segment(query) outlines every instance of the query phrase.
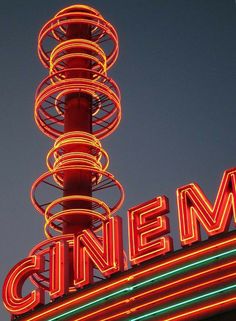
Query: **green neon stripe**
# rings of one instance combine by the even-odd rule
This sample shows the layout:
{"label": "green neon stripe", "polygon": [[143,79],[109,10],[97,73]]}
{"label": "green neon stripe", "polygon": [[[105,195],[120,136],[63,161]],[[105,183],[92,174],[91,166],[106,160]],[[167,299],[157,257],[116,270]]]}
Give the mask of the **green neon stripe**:
{"label": "green neon stripe", "polygon": [[[101,302],[120,295],[124,295],[130,292],[131,292],[137,288],[148,284],[168,276],[171,276],[177,274],[178,272],[182,272],[192,267],[200,265],[208,262],[212,260],[221,258],[236,252],[236,249],[234,249],[206,258],[196,262],[191,263],[181,267],[162,274],[150,279],[138,283],[132,286],[124,288],[120,290],[114,292],[108,295],[106,295],[97,299],[75,308],[69,311],[63,313],[55,317],[48,319],[48,321],[55,321],[70,315],[81,310],[89,308],[93,305],[95,305]],[[137,320],[139,319],[135,319],[133,320]],[[158,313],[160,312],[155,312]]]}
{"label": "green neon stripe", "polygon": [[61,318],[69,315],[80,310],[91,306],[92,305],[108,299],[112,297],[120,294],[124,294],[124,292],[129,292],[130,290],[130,288],[128,287],[123,289],[112,293],[108,295],[95,300],[91,302],[85,304],[79,307],[73,309],[69,311],[59,315],[59,316],[54,317],[50,319],[47,320],[49,321],[55,321]]}
{"label": "green neon stripe", "polygon": [[178,307],[200,300],[207,297],[213,296],[217,294],[225,292],[229,290],[234,289],[236,288],[236,284],[234,285],[233,285],[223,288],[210,292],[192,298],[166,307],[140,316],[135,318],[130,319],[130,321],[138,321],[148,317],[153,316],[159,314],[163,313],[161,312],[166,312],[175,308]]}
{"label": "green neon stripe", "polygon": [[148,283],[150,283],[159,279],[163,279],[165,277],[177,274],[179,272],[181,272],[193,267],[207,263],[212,260],[221,258],[222,257],[226,256],[235,252],[236,252],[236,249],[234,249],[232,250],[218,254],[214,256],[203,259],[196,262],[194,262],[178,268],[162,274],[147,280],[139,283],[133,286],[133,288],[136,288],[144,285]]}

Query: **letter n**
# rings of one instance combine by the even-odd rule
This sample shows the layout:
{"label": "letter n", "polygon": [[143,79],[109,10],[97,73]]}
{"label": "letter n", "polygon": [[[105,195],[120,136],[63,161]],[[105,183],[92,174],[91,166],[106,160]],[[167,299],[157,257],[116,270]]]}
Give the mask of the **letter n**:
{"label": "letter n", "polygon": [[92,275],[91,271],[94,265],[106,277],[116,272],[123,270],[123,256],[122,231],[121,218],[117,216],[108,219],[102,223],[103,236],[101,237],[96,236],[90,229],[84,230],[82,234],[78,235],[75,239],[74,256],[74,270],[75,276],[74,283],[76,287],[80,287],[92,282]]}

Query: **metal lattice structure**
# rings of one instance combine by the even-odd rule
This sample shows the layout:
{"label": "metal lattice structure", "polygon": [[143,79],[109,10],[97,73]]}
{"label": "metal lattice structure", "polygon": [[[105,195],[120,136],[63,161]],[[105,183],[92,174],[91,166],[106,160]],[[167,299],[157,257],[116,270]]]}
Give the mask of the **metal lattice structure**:
{"label": "metal lattice structure", "polygon": [[[58,12],[54,18],[47,22],[40,32],[38,40],[38,55],[44,66],[49,69],[49,76],[41,82],[36,92],[35,105],[35,121],[40,130],[55,141],[54,145],[47,155],[47,162],[48,171],[39,177],[33,184],[31,197],[33,204],[37,211],[45,217],[45,234],[48,239],[66,239],[70,244],[71,234],[75,234],[88,227],[96,233],[98,232],[102,222],[115,213],[123,203],[124,195],[123,188],[116,178],[107,171],[109,159],[99,140],[111,134],[118,127],[121,117],[120,94],[118,87],[114,81],[107,76],[107,71],[115,62],[118,55],[118,36],[112,25],[103,18],[98,11],[83,5],[75,5]],[[33,275],[33,282],[44,289],[49,290],[49,276],[44,273]],[[48,240],[33,249],[30,254],[44,255],[47,259],[48,251]],[[104,189],[109,189],[113,197],[108,200],[104,199],[103,193]]]}

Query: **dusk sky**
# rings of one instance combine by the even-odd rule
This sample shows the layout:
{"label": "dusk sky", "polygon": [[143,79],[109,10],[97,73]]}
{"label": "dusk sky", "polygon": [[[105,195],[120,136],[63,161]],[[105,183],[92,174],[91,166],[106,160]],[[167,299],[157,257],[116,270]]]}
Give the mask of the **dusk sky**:
{"label": "dusk sky", "polygon": [[[125,249],[127,247],[127,236],[126,213],[129,208],[160,195],[166,195],[171,203],[169,216],[175,249],[180,249],[176,203],[176,188],[192,182],[198,182],[210,200],[214,200],[224,170],[236,166],[236,7],[234,0],[92,0],[81,2],[96,8],[116,29],[119,35],[120,51],[119,58],[108,74],[119,84],[122,96],[122,121],[115,133],[101,141],[110,158],[109,171],[117,177],[125,189],[126,197],[123,207],[118,214],[123,217]],[[1,47],[0,51],[1,75],[0,79],[1,97],[1,110],[0,125],[1,141],[0,176],[1,180],[0,193],[1,230],[0,235],[1,262],[0,269],[1,287],[7,273],[18,261],[27,256],[32,247],[44,239],[43,229],[44,219],[33,207],[29,197],[31,185],[36,178],[46,171],[45,157],[54,142],[39,131],[33,119],[34,97],[36,86],[49,74],[37,57],[37,39],[40,28],[61,9],[75,3],[75,1],[57,0],[14,0],[1,2],[0,11]],[[0,314],[1,321],[9,320],[8,314],[2,306]]]}

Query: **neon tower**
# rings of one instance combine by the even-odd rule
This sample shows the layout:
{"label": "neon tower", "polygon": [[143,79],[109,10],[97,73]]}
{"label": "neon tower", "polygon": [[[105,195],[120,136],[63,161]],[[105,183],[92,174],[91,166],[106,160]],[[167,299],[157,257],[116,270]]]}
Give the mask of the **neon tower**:
{"label": "neon tower", "polygon": [[[49,69],[49,75],[39,86],[36,93],[35,110],[35,120],[40,130],[55,141],[54,147],[50,150],[47,156],[47,166],[49,171],[38,178],[32,187],[32,202],[36,209],[45,216],[45,235],[49,240],[58,236],[58,240],[68,240],[69,235],[77,235],[88,227],[97,235],[103,223],[121,207],[124,197],[123,187],[107,170],[109,159],[99,140],[111,134],[118,127],[121,117],[120,96],[119,89],[115,82],[107,76],[107,71],[116,61],[118,54],[118,38],[115,29],[95,10],[85,5],[74,5],[61,11],[41,29],[38,40],[38,51],[39,57],[45,67]],[[32,280],[49,291],[49,277],[39,273],[34,275]],[[113,200],[104,201],[103,193],[104,189],[112,191]],[[72,275],[72,257],[71,259],[69,288],[73,292]],[[41,246],[33,249],[31,255],[38,254],[45,250]],[[55,195],[54,199],[44,199],[40,196]],[[49,192],[40,190],[46,187],[53,190]],[[117,198],[113,201],[116,190]],[[73,255],[71,250],[69,256]],[[88,278],[92,278],[92,274]]]}
{"label": "neon tower", "polygon": [[[121,116],[119,89],[106,73],[116,60],[118,53],[118,43],[116,31],[95,9],[81,5],[75,5],[61,11],[43,27],[39,35],[39,56],[45,67],[49,69],[49,76],[40,84],[36,93],[35,120],[40,130],[55,141],[54,147],[49,151],[47,158],[48,172],[40,176],[32,186],[32,201],[37,210],[45,216],[45,234],[47,239],[34,247],[26,258],[17,263],[9,272],[3,285],[3,301],[6,308],[12,315],[12,320],[33,321],[92,321],[96,320],[111,321],[139,321],[143,320],[174,321],[202,320],[209,321],[224,320],[235,321],[236,283],[236,229],[226,233],[232,216],[236,219],[236,168],[225,171],[214,204],[210,202],[198,185],[192,183],[177,189],[178,214],[180,223],[180,238],[183,245],[192,245],[174,253],[167,253],[173,251],[167,214],[169,210],[168,198],[163,195],[133,207],[128,212],[130,264],[135,267],[89,287],[84,287],[96,278],[100,279],[98,272],[107,277],[116,272],[123,272],[124,258],[122,247],[121,218],[112,215],[120,208],[124,197],[122,186],[107,170],[109,159],[99,140],[111,134],[118,126]],[[33,283],[33,289],[26,294],[22,291],[24,283],[29,277]],[[200,243],[200,222],[210,238]],[[50,303],[45,305],[45,293],[49,293]],[[105,189],[109,201],[103,198]],[[46,186],[51,190],[45,192]]]}

